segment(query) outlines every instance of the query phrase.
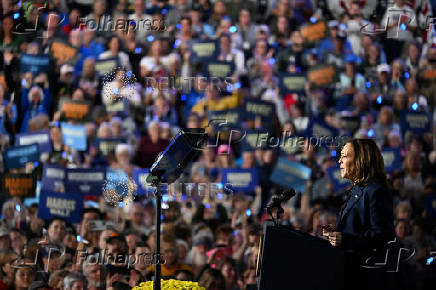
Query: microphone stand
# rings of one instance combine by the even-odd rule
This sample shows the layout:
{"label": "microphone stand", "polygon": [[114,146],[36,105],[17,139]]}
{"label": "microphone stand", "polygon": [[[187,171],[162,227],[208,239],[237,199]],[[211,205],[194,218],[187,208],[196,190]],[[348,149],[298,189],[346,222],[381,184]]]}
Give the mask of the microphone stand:
{"label": "microphone stand", "polygon": [[157,183],[153,183],[153,185],[156,189],[155,197],[156,199],[156,222],[155,245],[155,273],[153,289],[158,290],[162,289],[161,288],[161,261],[160,246],[161,228],[161,224],[162,206],[161,208],[162,192],[160,185],[159,187],[159,182],[155,182]]}
{"label": "microphone stand", "polygon": [[[276,227],[279,227],[279,223],[281,215],[284,213],[284,209],[282,208],[281,203],[275,202],[274,202],[268,206],[267,207],[267,211],[270,216],[272,219]],[[276,209],[276,216],[274,217],[272,209]]]}

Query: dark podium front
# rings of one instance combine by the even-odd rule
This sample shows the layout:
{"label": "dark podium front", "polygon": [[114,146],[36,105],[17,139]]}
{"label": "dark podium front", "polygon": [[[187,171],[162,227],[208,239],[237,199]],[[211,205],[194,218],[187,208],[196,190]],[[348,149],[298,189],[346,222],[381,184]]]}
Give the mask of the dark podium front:
{"label": "dark podium front", "polygon": [[330,245],[328,241],[302,232],[283,227],[277,227],[271,222],[266,222],[264,226],[261,249],[261,255],[259,263],[259,290],[283,290],[287,289],[298,290],[311,290],[320,289],[324,290],[329,289],[340,290],[344,289],[344,272],[343,255],[342,251]]}

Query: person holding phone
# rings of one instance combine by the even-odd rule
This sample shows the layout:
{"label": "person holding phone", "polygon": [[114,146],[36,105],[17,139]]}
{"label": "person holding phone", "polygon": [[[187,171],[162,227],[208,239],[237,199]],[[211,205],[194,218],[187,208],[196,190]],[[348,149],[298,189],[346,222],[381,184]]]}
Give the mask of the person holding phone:
{"label": "person holding phone", "polygon": [[374,250],[381,250],[386,249],[387,244],[395,239],[393,207],[393,200],[388,185],[384,167],[384,162],[381,153],[374,140],[370,139],[353,139],[348,141],[342,149],[339,161],[342,178],[349,179],[352,183],[352,187],[349,191],[347,200],[342,208],[335,227],[331,226],[323,229],[323,235],[327,237],[331,245],[344,249],[345,267],[345,289],[352,287],[356,289],[369,289],[386,282],[386,269],[382,268],[375,269],[367,267],[367,259],[374,255]]}

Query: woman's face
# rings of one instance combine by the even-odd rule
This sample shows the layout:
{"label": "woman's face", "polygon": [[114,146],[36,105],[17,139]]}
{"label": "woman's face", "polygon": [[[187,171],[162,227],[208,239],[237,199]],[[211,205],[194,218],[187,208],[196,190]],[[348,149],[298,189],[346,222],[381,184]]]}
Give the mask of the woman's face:
{"label": "woman's face", "polygon": [[286,33],[288,29],[288,25],[287,18],[283,16],[280,16],[277,21],[277,27],[278,31],[282,33]]}
{"label": "woman's face", "polygon": [[160,55],[160,52],[162,48],[162,45],[160,41],[155,41],[152,45],[152,54],[155,55]]}
{"label": "woman's face", "polygon": [[341,171],[341,177],[347,179],[351,179],[352,177],[352,173],[354,165],[354,149],[352,144],[351,143],[347,143],[343,148],[341,152],[341,156],[339,160],[340,167]]}
{"label": "woman's face", "polygon": [[257,54],[261,56],[265,56],[267,52],[267,43],[264,41],[258,41],[256,44],[256,49],[255,47],[256,53]]}
{"label": "woman's face", "polygon": [[380,116],[380,122],[384,125],[389,125],[392,121],[392,117],[389,111],[383,111]]}
{"label": "woman's face", "polygon": [[214,8],[214,12],[218,14],[224,14],[226,11],[226,7],[223,1],[218,1],[217,3],[216,1]]}
{"label": "woman's face", "polygon": [[105,5],[103,1],[98,1],[94,3],[94,13],[97,15],[101,15],[103,14],[105,9]]}
{"label": "woman's face", "polygon": [[11,32],[13,27],[13,22],[12,18],[8,17],[3,20],[3,31],[6,32]]}
{"label": "woman's face", "polygon": [[399,222],[396,227],[396,233],[397,237],[401,239],[405,237],[408,233],[408,228],[407,224],[403,222]]}
{"label": "woman's face", "polygon": [[235,276],[235,272],[233,268],[230,264],[225,264],[222,269],[221,271],[223,275],[227,281],[231,281],[233,280]]}
{"label": "woman's face", "polygon": [[409,45],[409,55],[411,59],[417,59],[419,56],[419,50],[415,45],[411,45],[410,47]]}
{"label": "woman's face", "polygon": [[14,284],[16,288],[23,288],[27,289],[33,280],[35,275],[35,274],[34,270],[28,267],[22,267],[18,269],[15,275],[15,280]]}

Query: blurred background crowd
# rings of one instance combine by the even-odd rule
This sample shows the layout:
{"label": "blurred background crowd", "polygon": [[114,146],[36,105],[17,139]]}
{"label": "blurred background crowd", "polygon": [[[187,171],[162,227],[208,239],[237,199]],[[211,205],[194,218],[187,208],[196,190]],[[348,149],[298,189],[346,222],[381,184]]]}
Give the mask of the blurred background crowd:
{"label": "blurred background crowd", "polygon": [[[48,131],[52,147],[35,162],[30,162],[19,168],[11,168],[2,159],[1,173],[32,173],[41,181],[44,166],[53,165],[66,168],[107,168],[123,171],[129,178],[137,168],[149,168],[157,156],[180,129],[207,127],[211,112],[235,110],[243,106],[245,98],[253,98],[274,104],[274,113],[269,120],[244,118],[237,125],[245,130],[268,130],[270,136],[281,137],[284,131],[293,136],[310,136],[316,119],[319,135],[327,131],[339,136],[375,139],[380,148],[397,152],[397,163],[388,173],[394,199],[396,236],[405,248],[414,250],[414,255],[402,264],[402,288],[423,289],[435,283],[436,219],[436,153],[433,120],[436,100],[436,38],[432,24],[435,1],[315,0],[227,1],[215,0],[78,0],[20,1],[2,0],[0,39],[0,140],[2,152],[17,145],[17,135]],[[311,174],[297,196],[287,203],[280,223],[321,237],[321,226],[333,223],[345,197],[346,188],[337,189],[327,170],[336,166],[340,146],[322,146],[307,141],[287,151],[273,146],[250,148],[229,140],[229,134],[221,134],[217,146],[206,147],[177,183],[192,183],[189,196],[185,187],[164,199],[162,249],[165,261],[161,271],[164,277],[198,282],[208,289],[249,289],[256,284],[256,265],[263,222],[268,218],[264,209],[271,196],[284,188],[269,178],[279,157],[310,167]],[[0,289],[126,289],[153,278],[153,265],[155,209],[152,195],[142,195],[114,207],[102,196],[86,196],[80,223],[70,223],[62,219],[40,219],[38,201],[28,202],[22,197],[7,195],[2,187],[0,201],[2,206],[0,236]],[[257,168],[258,182],[252,192],[210,194],[210,185],[200,194],[199,184],[221,184],[221,170],[229,168]],[[302,89],[289,92],[281,84],[281,76],[306,76],[321,65],[332,65],[335,73],[329,85],[316,85],[304,80]],[[92,254],[101,252],[151,257],[147,260],[125,263],[123,269],[89,261],[82,253]],[[86,149],[79,150],[65,141],[61,122],[83,126],[86,134]],[[224,82],[212,82],[203,65],[209,61],[230,62],[234,68]],[[66,120],[60,104],[70,101],[90,104],[90,119]],[[214,43],[214,60],[200,58],[191,47],[200,41]],[[105,19],[137,21],[107,29],[94,29],[91,24],[104,23]],[[97,139],[123,140],[103,155],[96,143]],[[428,116],[422,128],[410,126],[408,116]],[[26,67],[24,56],[35,56],[39,63]],[[321,32],[306,28],[321,25]],[[136,27],[141,19],[150,25]],[[114,59],[116,65],[101,61]],[[189,84],[181,85],[183,79],[189,80]],[[42,55],[49,60],[44,66]]]}

